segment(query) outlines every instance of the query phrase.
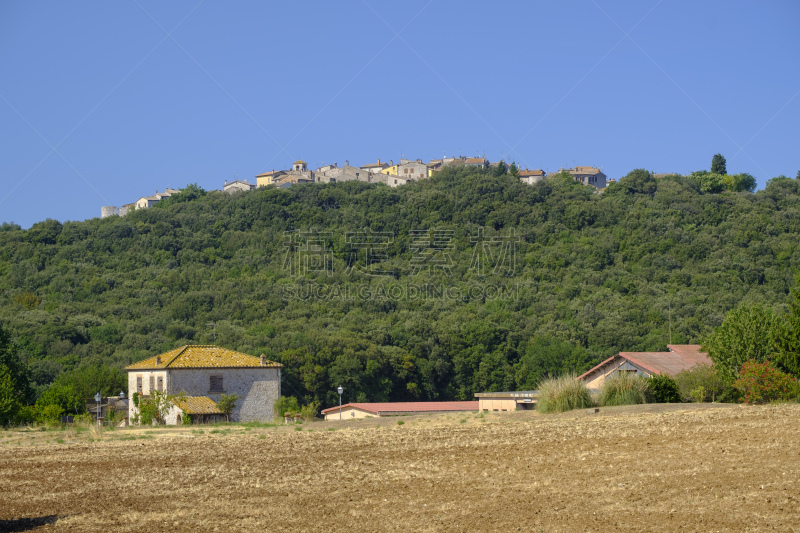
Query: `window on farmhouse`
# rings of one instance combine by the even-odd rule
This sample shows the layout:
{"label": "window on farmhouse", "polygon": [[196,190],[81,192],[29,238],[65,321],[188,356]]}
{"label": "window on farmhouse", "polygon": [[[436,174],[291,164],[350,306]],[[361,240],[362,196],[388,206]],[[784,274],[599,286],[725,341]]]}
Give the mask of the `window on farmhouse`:
{"label": "window on farmhouse", "polygon": [[223,392],[223,376],[210,376],[210,392]]}
{"label": "window on farmhouse", "polygon": [[143,390],[143,379],[141,376],[137,376],[137,382],[136,386],[137,388],[137,392],[140,394],[142,394]]}
{"label": "window on farmhouse", "polygon": [[163,384],[164,386],[163,378],[164,377],[158,377],[157,380],[157,390],[163,392],[164,389]]}
{"label": "window on farmhouse", "polygon": [[155,388],[155,380],[154,376],[151,375],[149,378],[149,392],[153,391]]}

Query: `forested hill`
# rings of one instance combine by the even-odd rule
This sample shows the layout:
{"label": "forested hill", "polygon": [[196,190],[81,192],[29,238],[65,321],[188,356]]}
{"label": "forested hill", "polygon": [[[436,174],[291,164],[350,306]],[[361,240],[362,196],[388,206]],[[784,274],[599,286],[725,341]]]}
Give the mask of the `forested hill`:
{"label": "forested hill", "polygon": [[739,302],[764,303],[782,309],[800,262],[800,180],[773,179],[763,191],[705,194],[691,178],[671,177],[655,180],[646,172],[635,172],[603,193],[559,177],[532,186],[484,171],[463,168],[442,171],[433,178],[395,189],[356,182],[260,189],[231,196],[190,188],[153,208],[118,217],[60,224],[49,219],[26,231],[5,223],[0,230],[0,323],[15,339],[39,393],[59,375],[78,376],[81,369],[100,369],[112,376],[126,364],[184,344],[213,343],[284,363],[284,394],[333,405],[336,385],[345,387],[345,401],[469,399],[475,391],[532,389],[543,374],[582,370],[620,350],[664,350],[669,343],[701,342]]}

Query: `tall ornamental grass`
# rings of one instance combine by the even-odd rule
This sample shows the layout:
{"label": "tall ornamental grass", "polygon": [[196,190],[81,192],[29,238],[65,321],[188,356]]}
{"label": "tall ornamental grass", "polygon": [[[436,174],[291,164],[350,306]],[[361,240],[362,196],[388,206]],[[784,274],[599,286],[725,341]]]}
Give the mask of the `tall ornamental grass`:
{"label": "tall ornamental grass", "polygon": [[606,379],[601,387],[599,400],[601,405],[606,406],[612,406],[641,404],[646,403],[646,399],[648,390],[648,383],[647,378],[637,376],[627,372],[617,372]]}
{"label": "tall ornamental grass", "polygon": [[541,413],[554,413],[563,412],[575,409],[592,407],[594,403],[583,381],[577,380],[574,375],[565,375],[560,377],[548,379],[542,382],[539,387],[538,408]]}

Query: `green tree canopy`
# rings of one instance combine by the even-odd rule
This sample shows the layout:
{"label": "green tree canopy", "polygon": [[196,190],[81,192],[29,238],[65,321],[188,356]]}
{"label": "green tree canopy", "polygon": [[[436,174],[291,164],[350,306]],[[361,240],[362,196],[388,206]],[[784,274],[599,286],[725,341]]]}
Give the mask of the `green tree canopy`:
{"label": "green tree canopy", "polygon": [[655,193],[657,189],[657,183],[651,172],[644,169],[634,169],[616,183],[612,184],[608,187],[607,194],[644,194],[651,195]]}
{"label": "green tree canopy", "polygon": [[26,364],[21,359],[18,354],[17,345],[12,340],[9,334],[0,323],[0,366],[4,367],[8,371],[13,388],[19,401],[23,403],[33,401],[33,390],[30,383],[29,370]]}
{"label": "green tree canopy", "polygon": [[721,154],[718,153],[713,156],[711,166],[711,173],[722,175],[727,174],[726,161],[725,157]]}
{"label": "green tree canopy", "polygon": [[775,362],[781,369],[800,378],[800,272],[796,277],[796,286],[791,290],[790,308],[784,322],[778,332],[777,336]]}
{"label": "green tree canopy", "polygon": [[730,382],[736,378],[743,363],[749,360],[763,362],[770,359],[775,350],[775,342],[780,329],[781,321],[771,310],[760,305],[742,305],[728,313],[725,319],[704,346],[721,375]]}
{"label": "green tree canopy", "polygon": [[494,169],[494,174],[497,178],[498,177],[505,175],[507,172],[506,165],[504,161],[505,160],[501,160]]}

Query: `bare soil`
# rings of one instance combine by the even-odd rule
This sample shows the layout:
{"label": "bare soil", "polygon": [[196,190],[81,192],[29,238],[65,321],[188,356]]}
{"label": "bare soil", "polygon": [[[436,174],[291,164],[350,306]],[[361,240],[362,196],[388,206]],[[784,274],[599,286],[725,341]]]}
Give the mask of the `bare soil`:
{"label": "bare soil", "polygon": [[595,415],[583,410],[554,416],[528,412],[404,417],[249,428],[238,426],[115,430],[99,435],[90,431],[0,431],[0,531],[473,531],[800,531],[800,405],[743,406],[686,404],[682,405],[603,408]]}

